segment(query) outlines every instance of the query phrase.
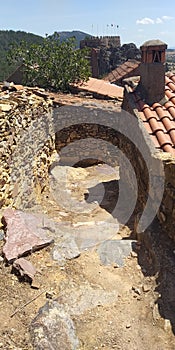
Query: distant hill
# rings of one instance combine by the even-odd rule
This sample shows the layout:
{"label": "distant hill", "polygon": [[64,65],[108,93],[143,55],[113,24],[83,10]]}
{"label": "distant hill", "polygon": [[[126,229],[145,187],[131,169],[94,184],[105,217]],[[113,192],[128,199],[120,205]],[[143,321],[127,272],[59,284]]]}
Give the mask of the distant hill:
{"label": "distant hill", "polygon": [[90,37],[91,35],[81,31],[64,31],[60,32],[57,32],[59,36],[61,41],[67,40],[68,38],[75,37],[75,38],[77,42],[77,46],[79,47],[81,39],[82,40],[86,38],[84,37]]}
{"label": "distant hill", "polygon": [[[13,66],[9,67],[9,66],[6,59],[6,55],[9,49],[11,44],[15,43],[19,44],[21,41],[25,41],[29,43],[29,44],[36,43],[42,43],[43,39],[44,39],[42,36],[36,35],[32,33],[28,33],[24,31],[2,30],[0,30],[0,81],[7,79],[10,74],[17,68]],[[89,34],[79,31],[67,31],[63,32],[57,32],[59,36],[61,41],[67,40],[67,39],[74,36],[77,42],[77,47],[79,47],[80,40],[84,39]]]}

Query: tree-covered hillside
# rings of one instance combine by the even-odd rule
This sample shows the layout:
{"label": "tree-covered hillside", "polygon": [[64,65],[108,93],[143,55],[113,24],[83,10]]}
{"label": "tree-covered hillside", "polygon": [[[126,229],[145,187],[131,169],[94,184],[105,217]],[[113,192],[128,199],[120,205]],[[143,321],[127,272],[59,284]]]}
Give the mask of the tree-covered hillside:
{"label": "tree-covered hillside", "polygon": [[[9,49],[12,44],[18,44],[22,41],[24,41],[30,44],[37,44],[42,43],[44,38],[40,36],[22,31],[4,30],[0,30],[0,81],[7,79],[10,74],[17,68],[13,65],[9,66],[6,56]],[[61,42],[66,40],[71,37],[75,37],[77,43],[77,47],[79,47],[79,41],[83,39],[89,34],[78,31],[73,31],[67,32],[69,31],[65,32],[57,32]]]}
{"label": "tree-covered hillside", "polygon": [[40,36],[22,31],[4,30],[0,32],[0,81],[7,79],[8,75],[12,73],[16,67],[12,66],[9,66],[6,56],[9,49],[12,44],[18,44],[22,41],[25,41],[30,44],[33,43],[41,43],[44,39]]}

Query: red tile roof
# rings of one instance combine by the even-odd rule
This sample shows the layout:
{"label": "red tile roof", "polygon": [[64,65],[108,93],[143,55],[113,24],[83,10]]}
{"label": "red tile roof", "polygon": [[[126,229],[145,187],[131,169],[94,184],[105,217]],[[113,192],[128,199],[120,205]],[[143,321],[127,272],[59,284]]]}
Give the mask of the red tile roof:
{"label": "red tile roof", "polygon": [[70,84],[79,91],[85,91],[108,97],[110,98],[114,98],[120,100],[124,99],[123,98],[123,87],[117,86],[118,85],[113,85],[108,82],[105,82],[104,80],[92,78],[88,78],[90,79],[86,82],[82,83]]}
{"label": "red tile roof", "polygon": [[135,72],[134,71],[140,66],[140,62],[133,59],[134,60],[129,60],[124,63],[112,71],[106,76],[102,79],[111,83],[113,83],[125,78],[126,77],[130,75],[131,72],[133,76],[134,75],[140,75]]}
{"label": "red tile roof", "polygon": [[154,143],[155,147],[164,151],[169,152],[175,157],[175,74],[170,73],[165,78],[165,96],[166,98],[163,104],[155,103],[151,106],[150,106],[143,101],[136,92],[133,92],[134,99],[139,113],[140,118],[141,118],[146,129]]}

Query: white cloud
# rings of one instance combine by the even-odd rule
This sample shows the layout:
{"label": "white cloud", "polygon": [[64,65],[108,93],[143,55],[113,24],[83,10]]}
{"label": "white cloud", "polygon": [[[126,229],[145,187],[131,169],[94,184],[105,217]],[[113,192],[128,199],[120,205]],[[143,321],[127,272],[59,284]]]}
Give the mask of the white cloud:
{"label": "white cloud", "polygon": [[158,17],[155,19],[150,18],[146,17],[145,17],[141,19],[136,20],[136,24],[148,25],[151,24],[161,24],[165,22],[166,21],[172,20],[174,17],[163,15],[165,16],[159,17]]}
{"label": "white cloud", "polygon": [[159,18],[156,18],[155,23],[158,24],[163,23],[163,19]]}
{"label": "white cloud", "polygon": [[172,20],[174,18],[170,16],[162,16],[162,20],[166,21],[167,20]]}
{"label": "white cloud", "polygon": [[137,19],[136,24],[141,24],[145,25],[150,24],[154,24],[154,20],[150,18],[144,17],[146,18],[140,19],[142,20],[138,20]]}

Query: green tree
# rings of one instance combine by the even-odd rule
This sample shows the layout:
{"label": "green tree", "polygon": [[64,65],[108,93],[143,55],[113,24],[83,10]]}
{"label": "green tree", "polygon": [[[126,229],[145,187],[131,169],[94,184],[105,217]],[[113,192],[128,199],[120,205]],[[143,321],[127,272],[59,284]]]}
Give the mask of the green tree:
{"label": "green tree", "polygon": [[42,43],[36,43],[29,45],[27,42],[23,41],[18,45],[13,45],[9,51],[7,58],[9,63],[14,63],[23,64],[24,68],[24,79],[23,83],[29,86],[36,86],[43,87],[48,89],[66,91],[70,88],[70,83],[84,81],[88,79],[90,75],[90,67],[88,57],[88,49],[76,49],[76,42],[74,38],[71,38],[61,43],[57,33],[54,35],[45,37]]}

